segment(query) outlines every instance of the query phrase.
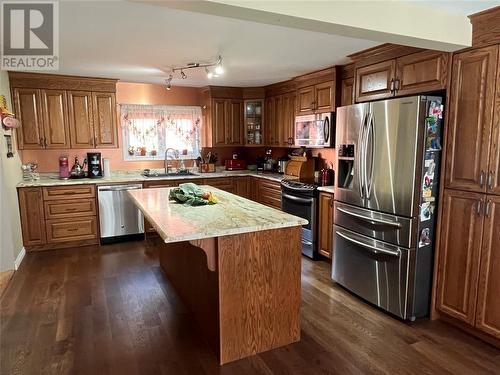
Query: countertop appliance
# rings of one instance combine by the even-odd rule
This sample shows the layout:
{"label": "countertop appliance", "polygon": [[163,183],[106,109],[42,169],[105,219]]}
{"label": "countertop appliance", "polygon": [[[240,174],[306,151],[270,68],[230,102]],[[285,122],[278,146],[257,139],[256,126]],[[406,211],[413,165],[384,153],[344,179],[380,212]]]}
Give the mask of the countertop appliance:
{"label": "countertop appliance", "polygon": [[144,238],[144,225],[143,214],[135,205],[132,201],[127,192],[129,190],[142,189],[142,184],[128,184],[124,185],[106,185],[98,186],[98,192],[99,214],[100,226],[101,244],[111,243],[120,241]]}
{"label": "countertop appliance", "polygon": [[318,114],[297,116],[295,119],[295,146],[303,146],[309,148],[319,148],[334,147],[335,143],[334,139],[335,135],[334,123],[335,119],[335,113],[322,113]]}
{"label": "countertop appliance", "polygon": [[435,222],[437,213],[438,185],[441,156],[442,98],[433,96],[416,96],[369,103],[358,104],[339,108],[337,112],[337,148],[338,152],[335,189],[332,279],[346,288],[375,305],[401,318],[411,320],[428,315],[431,289]]}
{"label": "countertop appliance", "polygon": [[101,153],[97,152],[92,152],[94,153],[87,153],[88,173],[88,177],[91,178],[103,178],[102,167]]}
{"label": "countertop appliance", "polygon": [[229,160],[225,160],[225,169],[229,171],[238,170],[242,170],[246,169],[247,164],[245,160],[237,159],[227,159]]}
{"label": "countertop appliance", "polygon": [[286,156],[278,158],[278,162],[277,171],[279,174],[285,174],[286,170],[286,166],[288,162],[290,159],[290,157]]}
{"label": "countertop appliance", "polygon": [[318,218],[317,201],[318,193],[316,185],[304,183],[292,180],[284,180],[281,182],[282,196],[282,209],[283,211],[308,220],[308,224],[302,226],[302,254],[312,259],[319,259],[318,246],[318,237],[317,233],[318,229]]}

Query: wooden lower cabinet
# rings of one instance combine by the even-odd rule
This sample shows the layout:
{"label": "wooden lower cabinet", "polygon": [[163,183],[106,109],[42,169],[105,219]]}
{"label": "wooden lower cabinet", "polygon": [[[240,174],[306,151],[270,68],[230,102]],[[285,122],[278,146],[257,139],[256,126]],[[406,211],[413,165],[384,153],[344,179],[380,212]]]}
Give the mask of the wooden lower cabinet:
{"label": "wooden lower cabinet", "polygon": [[450,190],[445,190],[442,202],[443,208],[441,230],[441,241],[439,258],[437,307],[441,312],[472,325],[475,320],[475,310],[480,262],[481,238],[484,219],[481,213],[483,202],[483,195],[481,194]]}
{"label": "wooden lower cabinet", "polygon": [[281,210],[281,186],[279,182],[257,178],[256,181],[256,194],[254,200],[267,206]]}
{"label": "wooden lower cabinet", "polygon": [[443,207],[438,265],[436,305],[438,311],[446,316],[465,323],[470,332],[486,333],[490,337],[500,340],[500,249],[499,245],[500,239],[500,197],[478,193],[445,189],[442,201]]}
{"label": "wooden lower cabinet", "polygon": [[228,192],[231,193],[235,193],[235,187],[234,182],[232,177],[223,177],[219,178],[212,178],[204,179],[203,182],[204,185],[208,185]]}
{"label": "wooden lower cabinet", "polygon": [[75,241],[96,239],[98,234],[97,227],[97,216],[90,216],[88,217],[75,217],[70,220],[66,219],[51,219],[46,221],[47,243],[55,243]]}
{"label": "wooden lower cabinet", "polygon": [[487,196],[486,200],[484,230],[483,235],[479,276],[479,282],[475,326],[480,330],[495,337],[500,340],[500,196]]}
{"label": "wooden lower cabinet", "polygon": [[242,197],[250,199],[251,197],[250,190],[250,184],[251,178],[247,176],[243,176],[235,178],[235,184],[236,194]]}
{"label": "wooden lower cabinet", "polygon": [[18,193],[20,214],[23,239],[23,243],[25,247],[36,245],[42,245],[46,243],[45,223],[44,214],[44,205],[42,193],[42,189],[38,187],[33,188],[22,188],[18,189]]}
{"label": "wooden lower cabinet", "polygon": [[24,188],[18,188],[21,223],[23,235],[23,243],[27,251],[60,248],[93,244],[97,244],[99,240],[95,189],[95,185],[82,185],[78,186],[71,186]]}
{"label": "wooden lower cabinet", "polygon": [[332,258],[332,240],[333,232],[334,198],[333,194],[324,192],[320,192],[319,197],[319,253],[325,257]]}

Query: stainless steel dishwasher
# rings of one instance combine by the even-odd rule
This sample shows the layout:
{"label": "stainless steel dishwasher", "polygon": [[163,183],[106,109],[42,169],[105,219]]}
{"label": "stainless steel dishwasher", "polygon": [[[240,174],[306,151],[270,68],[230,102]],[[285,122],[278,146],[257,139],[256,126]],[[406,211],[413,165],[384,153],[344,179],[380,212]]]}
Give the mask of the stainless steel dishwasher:
{"label": "stainless steel dishwasher", "polygon": [[127,192],[129,190],[143,189],[141,184],[128,184],[124,185],[104,185],[98,187],[99,216],[100,224],[100,232],[101,244],[144,238],[144,222],[142,213],[135,205],[132,201]]}

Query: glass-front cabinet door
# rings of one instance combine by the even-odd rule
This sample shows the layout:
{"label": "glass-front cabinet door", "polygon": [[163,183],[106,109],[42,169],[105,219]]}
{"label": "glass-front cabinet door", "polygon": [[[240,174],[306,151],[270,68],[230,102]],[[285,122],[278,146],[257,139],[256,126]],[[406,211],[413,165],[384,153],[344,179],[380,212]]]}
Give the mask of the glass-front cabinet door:
{"label": "glass-front cabinet door", "polygon": [[260,99],[256,99],[254,100],[246,100],[244,104],[245,104],[244,120],[245,126],[245,143],[248,145],[264,145],[263,132],[263,118],[264,100]]}

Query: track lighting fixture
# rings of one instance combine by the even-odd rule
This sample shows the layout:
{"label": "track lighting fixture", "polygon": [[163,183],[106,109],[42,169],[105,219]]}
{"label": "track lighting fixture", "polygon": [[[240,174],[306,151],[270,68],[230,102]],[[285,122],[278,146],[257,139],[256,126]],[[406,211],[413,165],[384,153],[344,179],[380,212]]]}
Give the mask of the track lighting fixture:
{"label": "track lighting fixture", "polygon": [[[201,62],[193,62],[189,63],[184,66],[176,67],[172,68],[169,78],[165,80],[166,82],[166,89],[171,91],[172,85],[173,74],[179,70],[181,79],[187,79],[187,74],[183,71],[186,70],[196,68],[204,68],[208,79],[216,78],[223,74],[224,70],[222,64],[222,56],[219,55],[215,62],[209,62],[205,63]],[[214,67],[214,70],[208,69]]]}
{"label": "track lighting fixture", "polygon": [[169,92],[170,91],[172,87],[171,82],[173,78],[173,74],[171,73],[169,76],[169,78],[165,80],[166,84],[166,88]]}

